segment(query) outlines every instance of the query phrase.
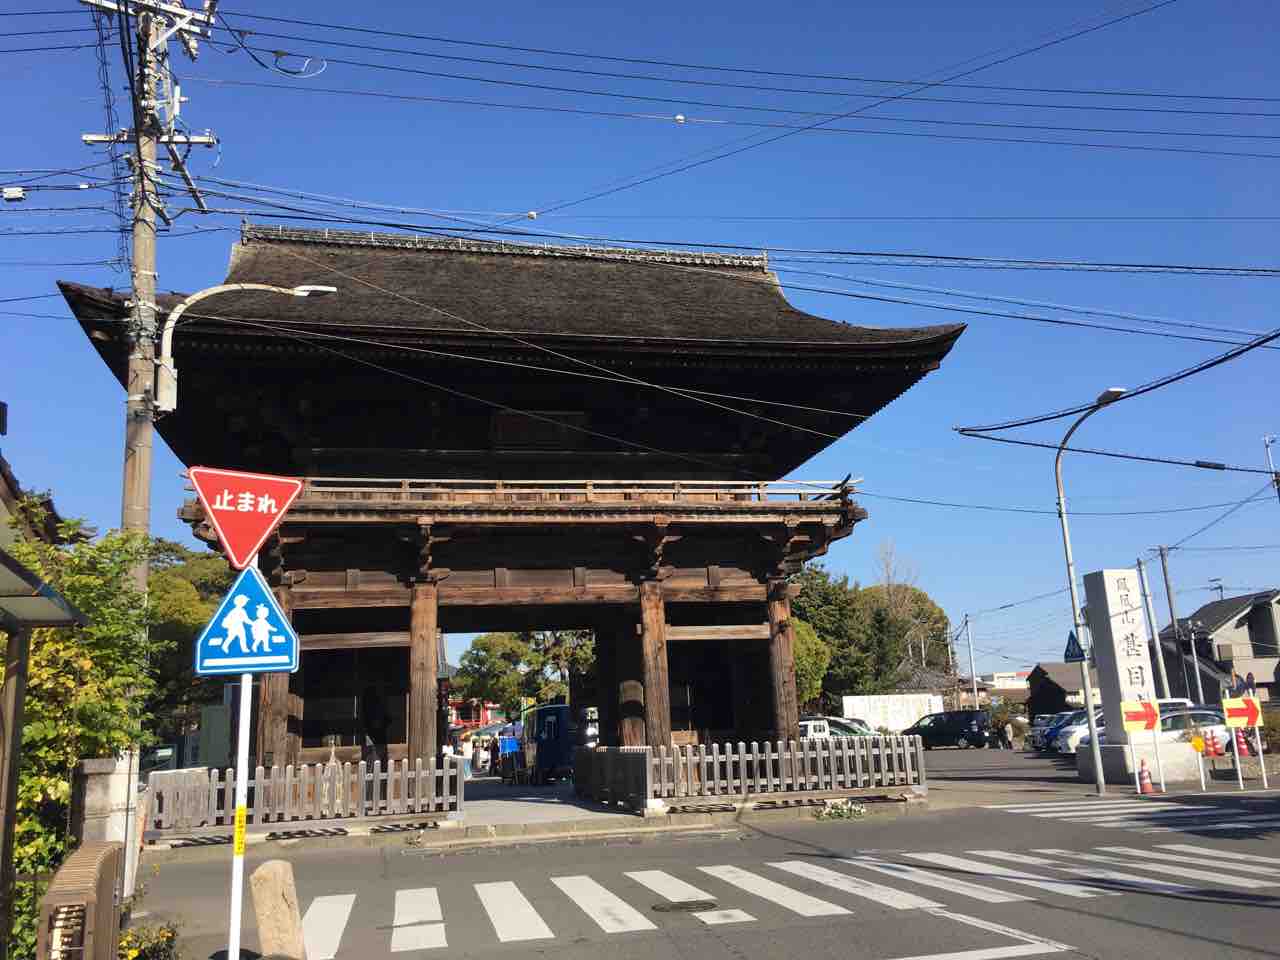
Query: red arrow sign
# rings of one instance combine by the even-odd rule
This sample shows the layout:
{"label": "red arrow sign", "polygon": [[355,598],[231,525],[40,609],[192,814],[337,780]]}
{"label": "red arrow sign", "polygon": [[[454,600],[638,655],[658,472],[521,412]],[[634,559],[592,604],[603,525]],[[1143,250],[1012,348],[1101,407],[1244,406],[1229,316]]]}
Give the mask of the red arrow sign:
{"label": "red arrow sign", "polygon": [[1140,723],[1144,725],[1140,729],[1153,730],[1159,721],[1159,713],[1150,701],[1143,701],[1140,708],[1135,710],[1124,709],[1123,718],[1126,723]]}
{"label": "red arrow sign", "polygon": [[194,466],[188,473],[205,513],[218,536],[230,563],[239,570],[248,566],[267,538],[280,522],[289,507],[301,491],[303,482],[299,479]]}
{"label": "red arrow sign", "polygon": [[[1224,701],[1225,715],[1228,720],[1233,719],[1244,718],[1244,726],[1252,727],[1257,725],[1260,715],[1259,701],[1255,698],[1246,697]],[[1240,706],[1230,705],[1240,703]]]}

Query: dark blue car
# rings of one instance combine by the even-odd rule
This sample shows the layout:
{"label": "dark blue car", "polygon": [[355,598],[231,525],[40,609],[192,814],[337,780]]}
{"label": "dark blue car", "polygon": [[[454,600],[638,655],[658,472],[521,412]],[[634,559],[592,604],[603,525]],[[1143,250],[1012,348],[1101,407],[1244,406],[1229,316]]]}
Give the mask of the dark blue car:
{"label": "dark blue car", "polygon": [[576,726],[572,723],[570,706],[563,704],[554,704],[531,708],[523,714],[523,732],[522,737],[526,770],[530,782],[538,786],[554,779],[568,778],[572,776],[576,741]]}

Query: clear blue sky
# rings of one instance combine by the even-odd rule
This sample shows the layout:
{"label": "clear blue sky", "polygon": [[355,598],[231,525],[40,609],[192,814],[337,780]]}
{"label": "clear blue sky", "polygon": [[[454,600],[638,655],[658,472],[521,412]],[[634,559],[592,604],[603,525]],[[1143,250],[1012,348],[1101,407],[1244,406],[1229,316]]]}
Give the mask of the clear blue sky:
{"label": "clear blue sky", "polygon": [[[633,238],[1101,261],[1274,265],[1280,219],[1275,183],[1280,160],[876,135],[807,133],[538,220],[538,228]],[[192,157],[195,173],[414,207],[488,212],[538,210],[616,179],[751,133],[752,129],[360,98],[307,90],[327,87],[660,115],[797,123],[804,117],[697,105],[688,101],[842,112],[858,99],[525,71],[260,38],[254,45],[484,77],[675,99],[667,105],[330,65],[318,79],[293,81],[258,68],[246,55],[205,48],[197,64],[182,63],[187,124],[219,134],[223,152]],[[828,3],[447,5],[265,2],[224,8],[475,41],[810,74],[898,79],[924,77],[979,53],[1026,47],[1073,22],[1141,6],[916,0],[875,6]],[[1112,385],[1134,385],[1222,351],[1216,345],[976,317],[941,370],[795,474],[800,478],[862,477],[871,493],[1052,509],[1051,453],[961,439],[950,428],[1065,407]],[[0,398],[10,402],[10,432],[1,449],[27,487],[54,489],[60,509],[106,528],[118,522],[123,395],[58,299],[0,304],[0,325]],[[972,84],[1280,98],[1276,8],[1260,0],[1223,4],[1186,0],[973,76]],[[1057,519],[867,500],[871,518],[829,554],[829,566],[865,582],[874,578],[878,544],[887,540],[952,618],[1064,586]],[[843,120],[835,126],[1164,146],[1280,155],[1280,117],[1280,101],[1166,99],[937,88],[929,96],[1038,104],[1019,108],[897,101],[868,116],[1117,129],[1246,134],[1254,139],[1048,131]],[[1279,354],[1262,349],[1203,376],[1101,413],[1078,434],[1082,445],[1261,466],[1263,433],[1280,431],[1275,392]],[[813,270],[1258,330],[1277,324],[1275,279],[826,265]],[[101,158],[78,139],[104,125],[95,54],[90,50],[0,54],[0,99],[7,119],[1,168],[67,168]],[[31,266],[114,256],[112,235],[17,236],[12,232],[111,224],[95,212],[37,213],[36,208],[104,202],[105,193],[45,192],[0,208],[0,299],[48,293],[58,277],[127,287],[127,276],[105,267]],[[1078,457],[1066,466],[1071,506],[1080,511],[1125,511],[1237,501],[1256,491],[1265,478]],[[254,28],[458,55],[813,90],[868,91],[857,83],[678,70],[256,23]],[[1059,597],[976,620],[980,671],[1059,656],[1068,626],[1067,603]],[[1127,565],[1154,543],[1178,541],[1217,512],[1138,518],[1079,518],[1072,529],[1080,570]],[[1210,599],[1209,576],[1235,587],[1275,584],[1278,551],[1180,551],[1173,560],[1180,613]],[[194,290],[222,279],[235,230],[161,240],[159,267],[162,289]],[[964,318],[921,309],[792,290],[797,307],[854,324],[907,326]],[[1189,543],[1190,547],[1280,544],[1280,508],[1274,499],[1249,506]],[[154,530],[189,541],[174,514],[183,496],[179,462],[160,449],[155,466]],[[0,16],[0,33],[88,26],[88,12],[66,16]],[[0,38],[0,49],[87,41],[84,34]],[[1207,218],[1194,220],[904,220],[930,217]],[[8,9],[74,9],[62,0],[23,0]],[[785,282],[863,290],[848,282],[782,275]],[[704,218],[791,216],[887,219],[772,221]],[[207,78],[287,85],[288,91],[210,84]],[[1057,440],[1057,424],[1021,435]],[[199,222],[234,229],[235,216]],[[1250,116],[1210,116],[1188,110],[1232,111]],[[118,51],[111,78],[121,86]]]}

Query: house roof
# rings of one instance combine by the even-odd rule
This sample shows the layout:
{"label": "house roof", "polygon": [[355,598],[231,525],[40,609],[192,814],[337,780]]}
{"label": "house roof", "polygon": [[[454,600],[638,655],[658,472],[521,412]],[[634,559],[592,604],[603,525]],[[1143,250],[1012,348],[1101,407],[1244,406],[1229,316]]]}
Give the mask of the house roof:
{"label": "house roof", "polygon": [[[1274,602],[1280,598],[1280,589],[1273,589],[1214,601],[1202,606],[1188,616],[1177,619],[1183,637],[1190,635],[1191,624],[1196,623],[1200,625],[1197,629],[1211,634],[1248,613],[1252,608],[1260,603]],[[1166,625],[1160,632],[1160,639],[1165,640],[1172,640],[1174,635],[1171,625]]]}
{"label": "house roof", "polygon": [[[960,324],[905,328],[858,326],[811,315],[789,304],[765,257],[684,251],[519,244],[246,224],[232,251],[226,283],[251,282],[286,287],[308,284],[336,286],[337,295],[294,300],[263,292],[229,292],[185,315],[187,323],[217,317],[304,324],[309,327],[364,326],[430,333],[483,334],[490,331],[541,336],[587,336],[618,341],[659,339],[739,345],[770,343],[854,348],[869,355],[887,352],[940,361],[966,327]],[[64,293],[123,302],[126,293],[64,282]],[[161,312],[168,312],[183,296],[175,293],[156,297]],[[241,326],[243,336],[260,336],[265,332]]]}
{"label": "house roof", "polygon": [[[1038,676],[1042,676],[1069,693],[1077,693],[1083,690],[1079,667],[1077,663],[1054,662],[1043,662],[1038,664],[1029,676],[1029,682],[1034,684]],[[1096,683],[1096,669],[1090,668],[1090,680]]]}

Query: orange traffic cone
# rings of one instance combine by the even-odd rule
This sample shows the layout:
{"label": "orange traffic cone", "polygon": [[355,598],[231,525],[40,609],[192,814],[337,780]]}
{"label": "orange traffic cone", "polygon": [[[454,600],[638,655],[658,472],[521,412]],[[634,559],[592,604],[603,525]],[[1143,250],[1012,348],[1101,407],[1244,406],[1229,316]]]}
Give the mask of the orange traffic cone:
{"label": "orange traffic cone", "polygon": [[1139,778],[1139,791],[1143,794],[1154,794],[1155,792],[1147,762],[1145,758],[1140,761]]}
{"label": "orange traffic cone", "polygon": [[1237,757],[1248,757],[1251,753],[1242,728],[1236,728],[1235,733],[1235,751]]}

